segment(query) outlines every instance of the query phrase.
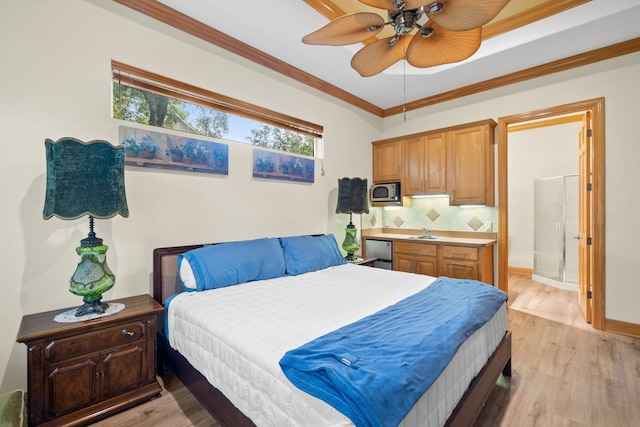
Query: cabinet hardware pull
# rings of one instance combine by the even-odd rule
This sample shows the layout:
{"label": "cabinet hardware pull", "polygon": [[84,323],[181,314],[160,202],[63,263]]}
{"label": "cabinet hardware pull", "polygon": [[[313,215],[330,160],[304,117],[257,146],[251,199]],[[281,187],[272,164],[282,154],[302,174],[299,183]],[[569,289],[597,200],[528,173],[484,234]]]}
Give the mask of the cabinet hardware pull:
{"label": "cabinet hardware pull", "polygon": [[121,331],[122,335],[133,336],[134,336],[135,333],[131,331],[129,331],[125,329],[124,329]]}
{"label": "cabinet hardware pull", "polygon": [[464,257],[468,254],[465,252],[452,252],[452,255],[459,255]]}

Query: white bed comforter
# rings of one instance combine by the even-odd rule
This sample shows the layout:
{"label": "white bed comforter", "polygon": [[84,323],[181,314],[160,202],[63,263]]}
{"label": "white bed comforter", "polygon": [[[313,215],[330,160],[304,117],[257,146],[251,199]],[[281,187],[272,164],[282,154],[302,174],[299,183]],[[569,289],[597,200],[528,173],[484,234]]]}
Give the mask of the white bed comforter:
{"label": "white bed comforter", "polygon": [[[288,381],[277,363],[285,352],[399,301],[423,289],[436,279],[431,277],[347,264],[297,276],[289,276],[202,292],[184,293],[175,297],[167,309],[170,345],[177,350],[237,407],[258,426],[353,426],[349,419],[326,403],[300,390]],[[401,423],[401,427],[430,427],[443,425],[471,381],[484,365],[503,337],[506,330],[506,309],[504,305],[493,318],[465,342],[444,372]]]}

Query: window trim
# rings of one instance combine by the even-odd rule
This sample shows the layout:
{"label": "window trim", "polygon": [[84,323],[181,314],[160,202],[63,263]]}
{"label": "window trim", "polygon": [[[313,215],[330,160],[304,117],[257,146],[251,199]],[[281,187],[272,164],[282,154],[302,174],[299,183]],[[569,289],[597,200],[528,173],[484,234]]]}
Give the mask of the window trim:
{"label": "window trim", "polygon": [[228,113],[302,134],[318,139],[322,139],[323,126],[322,126],[280,113],[249,103],[192,85],[148,71],[113,60],[111,64],[112,74],[112,81],[143,90],[178,99],[193,104]]}

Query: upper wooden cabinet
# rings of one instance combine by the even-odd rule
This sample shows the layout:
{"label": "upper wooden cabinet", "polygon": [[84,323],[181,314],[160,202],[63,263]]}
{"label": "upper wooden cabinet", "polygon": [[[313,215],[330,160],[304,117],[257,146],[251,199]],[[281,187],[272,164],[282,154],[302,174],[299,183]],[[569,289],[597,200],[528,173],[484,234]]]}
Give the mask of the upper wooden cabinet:
{"label": "upper wooden cabinet", "polygon": [[402,178],[401,173],[401,141],[396,140],[392,141],[382,141],[373,143],[373,183],[400,182]]}
{"label": "upper wooden cabinet", "polygon": [[373,183],[401,181],[403,196],[438,194],[448,194],[451,206],[473,204],[493,206],[495,202],[494,175],[494,129],[496,124],[492,119],[386,140],[373,142]]}
{"label": "upper wooden cabinet", "polygon": [[448,132],[447,150],[448,160],[447,176],[449,188],[450,205],[464,205],[475,204],[493,206],[494,202],[494,134],[495,122],[489,121],[474,126],[459,128]]}
{"label": "upper wooden cabinet", "polygon": [[436,133],[427,135],[408,138],[403,141],[403,158],[402,181],[404,195],[441,194],[447,194],[446,133]]}

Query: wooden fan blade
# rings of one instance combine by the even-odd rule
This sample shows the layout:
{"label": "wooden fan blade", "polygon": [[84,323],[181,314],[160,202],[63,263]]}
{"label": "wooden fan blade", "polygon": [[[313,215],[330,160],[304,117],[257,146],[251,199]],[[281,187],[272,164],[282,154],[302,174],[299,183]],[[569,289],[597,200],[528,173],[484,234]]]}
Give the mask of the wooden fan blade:
{"label": "wooden fan blade", "polygon": [[[384,9],[391,11],[398,10],[395,6],[393,0],[358,0],[362,3],[374,7]],[[428,0],[404,0],[405,5],[403,10],[409,10],[416,9],[431,2]]]}
{"label": "wooden fan blade", "polygon": [[351,44],[363,41],[371,37],[380,32],[385,24],[385,20],[379,15],[375,13],[363,12],[345,15],[333,20],[323,27],[303,37],[302,41],[307,44],[332,45],[338,46]]}
{"label": "wooden fan blade", "polygon": [[408,41],[405,36],[398,36],[396,43],[389,47],[389,43],[394,37],[382,39],[366,46],[358,51],[351,60],[351,65],[362,77],[368,77],[377,74],[405,57]]}
{"label": "wooden fan blade", "polygon": [[405,4],[404,10],[411,10],[419,8],[423,6],[428,5],[432,3],[432,1],[428,0],[404,0]]}
{"label": "wooden fan blade", "polygon": [[429,14],[429,18],[439,26],[452,31],[465,31],[480,27],[492,20],[506,5],[511,0],[443,0],[443,10],[439,12]]}
{"label": "wooden fan blade", "polygon": [[422,68],[461,61],[473,55],[478,49],[481,43],[481,27],[466,31],[450,31],[440,27],[429,21],[422,27],[426,28],[429,27],[433,29],[433,33],[428,38],[423,38],[420,32],[413,36],[406,53],[407,62],[416,67]]}
{"label": "wooden fan blade", "polygon": [[358,0],[362,3],[368,5],[372,7],[384,9],[391,11],[396,10],[396,8],[393,4],[393,0]]}

